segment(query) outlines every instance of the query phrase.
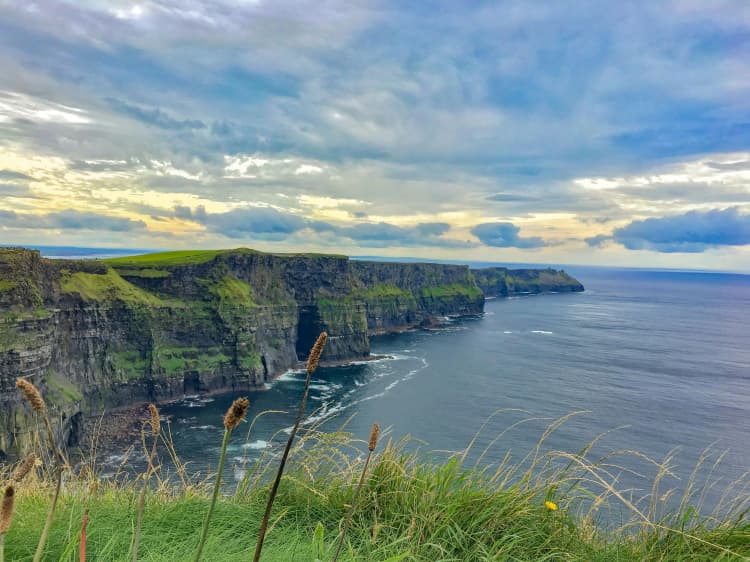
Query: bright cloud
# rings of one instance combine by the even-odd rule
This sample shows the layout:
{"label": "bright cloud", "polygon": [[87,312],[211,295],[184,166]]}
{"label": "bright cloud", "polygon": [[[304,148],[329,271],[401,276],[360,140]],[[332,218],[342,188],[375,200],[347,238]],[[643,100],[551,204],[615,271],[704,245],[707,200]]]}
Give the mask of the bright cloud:
{"label": "bright cloud", "polygon": [[140,247],[169,247],[247,245],[270,250],[334,250],[354,254],[373,247],[381,254],[505,261],[617,263],[750,269],[750,243],[744,237],[750,199],[750,5],[743,0],[726,0],[722,9],[703,3],[637,1],[612,5],[592,15],[585,3],[533,5],[519,0],[471,6],[445,2],[438,11],[419,3],[375,2],[177,2],[65,2],[39,1],[32,10],[19,3],[0,3],[0,230],[1,242],[130,245]]}

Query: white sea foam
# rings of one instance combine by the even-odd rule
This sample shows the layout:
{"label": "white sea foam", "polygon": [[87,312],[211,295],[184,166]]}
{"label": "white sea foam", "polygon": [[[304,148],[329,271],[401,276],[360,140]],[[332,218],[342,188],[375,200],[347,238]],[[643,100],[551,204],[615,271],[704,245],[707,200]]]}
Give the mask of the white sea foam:
{"label": "white sea foam", "polygon": [[267,448],[270,444],[264,440],[257,440],[252,442],[243,444],[241,447],[244,449],[259,450]]}
{"label": "white sea foam", "polygon": [[312,390],[328,391],[332,389],[331,385],[325,384],[312,384],[308,387]]}
{"label": "white sea foam", "polygon": [[502,333],[506,334],[511,334],[514,332],[507,330]]}
{"label": "white sea foam", "polygon": [[306,373],[303,369],[289,369],[276,378],[272,382],[282,381],[286,382],[290,381],[295,382],[304,382],[304,377],[301,378],[299,375]]}
{"label": "white sea foam", "polygon": [[531,331],[532,333],[548,335],[552,335],[554,333],[551,331],[537,330],[533,330]]}

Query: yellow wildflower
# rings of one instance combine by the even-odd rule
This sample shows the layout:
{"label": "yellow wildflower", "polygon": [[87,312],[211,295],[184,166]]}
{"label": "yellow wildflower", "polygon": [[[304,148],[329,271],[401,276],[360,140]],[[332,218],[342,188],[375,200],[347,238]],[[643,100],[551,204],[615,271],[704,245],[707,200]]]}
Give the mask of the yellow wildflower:
{"label": "yellow wildflower", "polygon": [[551,501],[545,501],[545,503],[544,504],[546,508],[552,511],[554,511],[558,509],[558,508],[557,504]]}

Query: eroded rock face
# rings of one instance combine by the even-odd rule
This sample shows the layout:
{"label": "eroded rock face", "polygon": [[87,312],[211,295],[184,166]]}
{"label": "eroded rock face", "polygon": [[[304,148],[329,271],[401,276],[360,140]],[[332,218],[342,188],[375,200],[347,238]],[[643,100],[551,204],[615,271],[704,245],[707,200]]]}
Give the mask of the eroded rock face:
{"label": "eroded rock face", "polygon": [[0,458],[21,450],[34,427],[33,418],[14,387],[17,376],[26,376],[44,392],[65,441],[74,443],[81,427],[80,415],[143,400],[162,401],[203,391],[240,389],[258,385],[303,361],[316,336],[325,329],[330,335],[322,360],[338,361],[362,358],[369,354],[369,335],[429,324],[437,317],[480,313],[485,299],[466,266],[351,261],[343,256],[266,254],[244,249],[227,251],[177,252],[100,261],[48,260],[31,250],[4,248],[0,250]]}

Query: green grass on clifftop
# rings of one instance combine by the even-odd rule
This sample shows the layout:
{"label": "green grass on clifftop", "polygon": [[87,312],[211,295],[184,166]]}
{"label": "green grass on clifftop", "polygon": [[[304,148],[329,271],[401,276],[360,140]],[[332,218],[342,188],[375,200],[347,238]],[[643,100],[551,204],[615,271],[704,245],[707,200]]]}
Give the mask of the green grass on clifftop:
{"label": "green grass on clifftop", "polygon": [[105,274],[99,274],[79,272],[63,275],[61,286],[62,291],[66,293],[78,293],[84,301],[103,301],[118,300],[125,302],[156,306],[165,304],[160,298],[126,281],[115,270],[109,269]]}
{"label": "green grass on clifftop", "polygon": [[[184,251],[175,251],[152,253],[133,256],[106,259],[105,262],[117,268],[124,267],[141,267],[145,266],[154,267],[162,267],[204,263],[227,251],[225,250],[186,250]],[[247,249],[237,250],[231,250],[237,252],[244,251],[249,253],[255,251]]]}

